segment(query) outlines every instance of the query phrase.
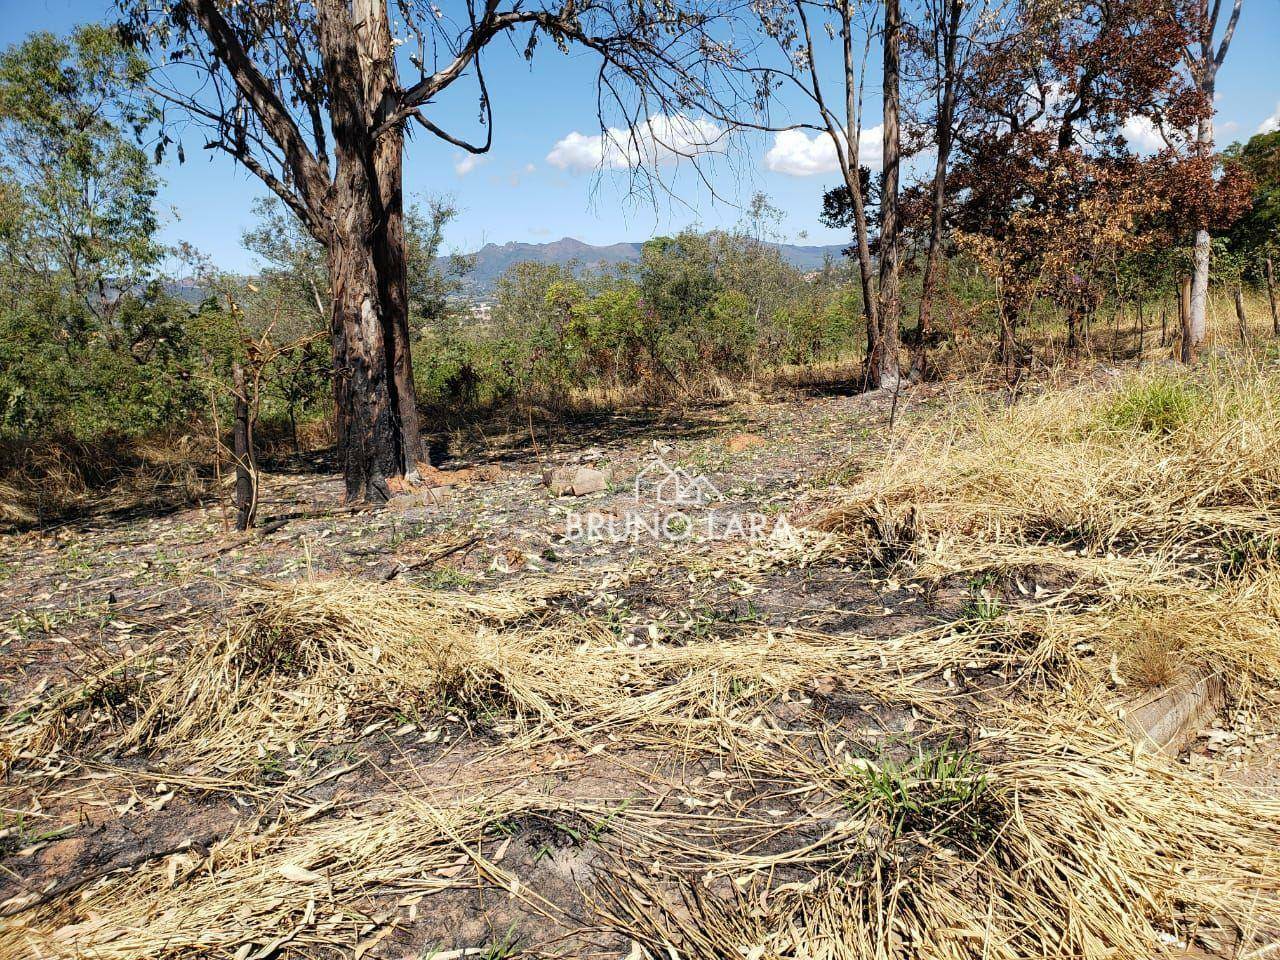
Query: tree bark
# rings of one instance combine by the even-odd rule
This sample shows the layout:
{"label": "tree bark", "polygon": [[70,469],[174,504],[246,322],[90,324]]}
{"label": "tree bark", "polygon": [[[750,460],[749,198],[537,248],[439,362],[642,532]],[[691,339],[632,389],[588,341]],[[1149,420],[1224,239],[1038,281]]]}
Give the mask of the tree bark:
{"label": "tree bark", "polygon": [[369,219],[361,199],[348,197],[344,219],[337,224],[327,253],[333,298],[331,329],[334,357],[334,379],[338,456],[345,477],[347,499],[386,502],[392,491],[387,481],[403,475],[404,459],[399,424],[392,400],[378,278],[370,246],[367,242]]}
{"label": "tree bark", "polygon": [[1234,291],[1234,302],[1238,323],[1238,330],[1241,343],[1242,346],[1247,345],[1248,334],[1247,321],[1247,317],[1241,284],[1237,284]]}
{"label": "tree bark", "polygon": [[[404,224],[403,163],[404,136],[402,123],[389,127],[372,145],[375,225],[370,240],[377,269],[389,374],[389,386],[400,427],[404,475],[410,480],[418,478],[417,459],[422,455],[419,418],[412,366]],[[392,39],[385,0],[353,0],[353,15],[364,83],[367,125],[371,129],[378,129],[396,110],[396,77]]]}
{"label": "tree bark", "polygon": [[403,133],[397,128],[375,139],[373,131],[392,105],[394,76],[384,6],[376,0],[360,0],[350,8],[344,0],[318,0],[319,43],[330,93],[329,111],[337,164],[331,196],[333,215],[325,238],[332,292],[331,329],[339,463],[343,469],[348,499],[384,502],[391,496],[395,479],[414,475],[420,443],[409,352],[403,223],[402,174]]}
{"label": "tree bark", "polygon": [[899,85],[901,40],[901,20],[899,0],[885,0],[885,19],[883,37],[883,125],[879,294],[879,342],[876,350],[869,353],[868,361],[876,370],[877,387],[897,389],[899,381],[899,331],[901,315],[901,288],[899,258],[899,228],[898,207],[900,148]]}
{"label": "tree bark", "polygon": [[[844,159],[842,171],[854,211],[855,242],[867,332],[867,356],[864,364],[863,379],[865,388],[874,389],[880,387],[879,366],[872,360],[878,353],[881,339],[879,310],[873,283],[873,270],[859,158],[861,125],[858,104],[858,77],[853,58],[851,4],[846,3],[840,6],[845,102]],[[841,147],[834,122],[828,119],[828,128],[839,152]],[[814,89],[819,90],[819,83],[815,74]]]}
{"label": "tree bark", "polygon": [[253,524],[256,511],[256,472],[254,468],[250,424],[250,405],[243,367],[237,362],[232,367],[234,400],[233,450],[235,462],[235,494],[237,514],[236,527],[237,531],[247,531]]}
{"label": "tree bark", "polygon": [[[1200,22],[1199,55],[1192,67],[1203,102],[1205,114],[1198,122],[1195,140],[1196,154],[1206,159],[1212,156],[1214,144],[1213,118],[1216,108],[1214,102],[1217,74],[1230,47],[1242,8],[1242,0],[1235,0],[1220,42],[1215,51],[1214,40],[1222,7],[1220,1],[1200,0],[1198,13]],[[1193,257],[1193,273],[1188,316],[1183,332],[1190,342],[1184,346],[1184,354],[1192,355],[1205,340],[1211,248],[1208,223],[1201,223],[1195,233]]]}
{"label": "tree bark", "polygon": [[1274,272],[1272,257],[1267,257],[1265,263],[1265,279],[1268,293],[1270,308],[1273,324],[1273,332],[1274,336],[1280,336],[1280,307],[1278,307]]}

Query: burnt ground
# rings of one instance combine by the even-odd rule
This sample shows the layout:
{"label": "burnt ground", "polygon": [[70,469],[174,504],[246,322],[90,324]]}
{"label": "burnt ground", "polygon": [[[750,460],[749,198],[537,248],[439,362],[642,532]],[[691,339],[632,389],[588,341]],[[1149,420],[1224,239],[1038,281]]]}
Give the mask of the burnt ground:
{"label": "burnt ground", "polygon": [[[753,516],[766,531],[783,519],[802,524],[828,503],[830,478],[874,455],[890,416],[907,420],[928,412],[930,395],[917,393],[895,410],[890,397],[834,395],[697,409],[676,417],[619,415],[565,426],[453,437],[423,470],[428,481],[379,510],[347,508],[340,479],[315,456],[281,460],[264,475],[258,532],[245,537],[228,530],[229,506],[219,501],[161,511],[93,516],[53,528],[0,537],[0,599],[6,612],[0,638],[0,713],[22,710],[140,650],[164,657],[184,631],[225,618],[239,589],[253,581],[342,576],[480,592],[542,573],[580,577],[582,587],[566,601],[595,611],[624,639],[699,637],[740,627],[791,628],[874,638],[896,636],[960,616],[971,586],[955,582],[928,594],[874,571],[829,559],[742,568],[748,544],[725,518]],[[803,813],[816,836],[843,813],[814,806],[792,783],[738,774],[729,759],[649,744],[554,743],[512,750],[501,720],[446,711],[429,718],[385,718],[327,743],[300,744],[295,754],[264,757],[254,778],[183,774],[182,757],[101,756],[92,745],[120,722],[108,700],[86,720],[75,747],[13,768],[0,790],[0,911],[179,855],[199,858],[233,835],[318,809],[376,815],[409,790],[445,800],[535,789],[562,802],[578,799],[676,817],[699,811],[755,822]],[[369,893],[370,930],[343,935],[341,945],[371,957],[427,957],[439,950],[457,956],[627,956],[629,943],[598,920],[622,840],[554,810],[497,823],[481,845],[482,855],[520,879],[549,908],[536,910],[458,863],[457,883],[427,896],[391,900]],[[838,682],[820,679],[802,694],[768,704],[770,723],[871,749],[911,734],[918,718],[844,693]],[[653,506],[635,493],[634,477],[657,458],[710,480],[719,496],[684,508],[693,538],[571,536],[576,515],[596,514],[606,527]],[[552,497],[543,480],[544,467],[580,465],[609,472],[608,488],[585,496]],[[722,541],[699,541],[708,521],[730,536]],[[698,576],[690,572],[694,556],[706,558]]]}

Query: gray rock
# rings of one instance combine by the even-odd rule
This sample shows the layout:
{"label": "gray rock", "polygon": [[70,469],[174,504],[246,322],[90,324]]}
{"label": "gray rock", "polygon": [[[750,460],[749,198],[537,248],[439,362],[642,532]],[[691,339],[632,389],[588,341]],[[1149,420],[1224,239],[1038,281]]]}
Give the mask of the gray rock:
{"label": "gray rock", "polygon": [[544,469],[543,474],[544,482],[554,496],[580,496],[605,490],[609,482],[609,472],[586,467],[567,466],[553,469]]}

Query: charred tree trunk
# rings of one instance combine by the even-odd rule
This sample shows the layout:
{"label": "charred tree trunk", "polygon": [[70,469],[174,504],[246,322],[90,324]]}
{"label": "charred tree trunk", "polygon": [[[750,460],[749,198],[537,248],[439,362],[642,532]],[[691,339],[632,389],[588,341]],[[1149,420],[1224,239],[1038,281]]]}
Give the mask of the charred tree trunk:
{"label": "charred tree trunk", "polygon": [[253,525],[256,511],[256,472],[253,462],[249,397],[243,368],[237,361],[232,368],[234,400],[233,452],[235,465],[236,530],[244,532]]}
{"label": "charred tree trunk", "polygon": [[368,217],[359,215],[364,204],[357,199],[349,206],[343,223],[336,224],[328,255],[332,291],[331,334],[333,345],[338,457],[343,470],[348,499],[384,502],[392,493],[388,481],[403,475],[404,455],[398,419],[392,400],[378,278],[370,247],[366,242]]}
{"label": "charred tree trunk", "polygon": [[1191,333],[1192,291],[1192,278],[1185,278],[1181,281],[1179,295],[1179,318],[1181,335],[1180,354],[1181,362],[1189,364],[1194,360],[1197,345],[1194,341]]}
{"label": "charred tree trunk", "polygon": [[385,6],[375,0],[359,0],[349,7],[344,0],[318,0],[319,43],[331,94],[330,113],[337,165],[332,192],[332,215],[326,240],[332,297],[331,324],[338,447],[348,498],[382,503],[392,494],[395,480],[414,475],[420,444],[416,400],[410,364],[403,217],[402,172],[403,133],[397,128],[374,135],[394,101],[394,76]]}
{"label": "charred tree trunk", "polygon": [[[372,144],[374,231],[370,238],[378,280],[383,316],[390,392],[399,422],[405,477],[416,479],[421,448],[420,425],[411,359],[404,217],[403,170],[404,131],[401,125],[391,125]],[[367,124],[370,129],[380,129],[397,108],[394,49],[385,0],[354,0],[353,5],[358,50],[363,74]]]}

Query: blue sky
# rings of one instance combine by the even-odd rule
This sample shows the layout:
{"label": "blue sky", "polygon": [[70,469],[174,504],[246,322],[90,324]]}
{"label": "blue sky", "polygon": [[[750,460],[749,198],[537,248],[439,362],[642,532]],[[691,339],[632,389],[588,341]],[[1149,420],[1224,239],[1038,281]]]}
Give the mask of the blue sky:
{"label": "blue sky", "polygon": [[[786,215],[779,231],[791,242],[840,243],[847,237],[818,224],[821,192],[838,181],[818,143],[801,140],[802,134],[752,136],[710,171],[717,191],[729,202],[717,202],[689,170],[667,170],[672,191],[684,201],[659,200],[658,205],[628,200],[625,174],[597,174],[591,169],[592,149],[599,151],[593,80],[595,61],[589,54],[564,55],[544,43],[529,67],[517,47],[495,46],[485,62],[495,113],[494,148],[477,160],[419,130],[406,151],[406,186],[411,194],[451,196],[461,213],[445,237],[449,248],[465,252],[488,242],[541,242],[569,235],[595,244],[640,239],[694,222],[707,226],[734,225],[754,191],[764,191]],[[228,269],[249,269],[253,261],[240,245],[241,234],[252,223],[251,202],[264,192],[256,180],[221,155],[209,156],[194,134],[185,145],[187,163],[168,162],[162,171],[166,240],[188,240]],[[1245,0],[1239,31],[1219,78],[1218,121],[1220,143],[1248,137],[1269,120],[1280,124],[1280,0]],[[75,24],[111,16],[112,6],[103,0],[0,0],[0,44],[7,45],[40,28],[63,33]],[[433,108],[432,119],[454,132],[480,137],[473,89],[464,84]]]}

